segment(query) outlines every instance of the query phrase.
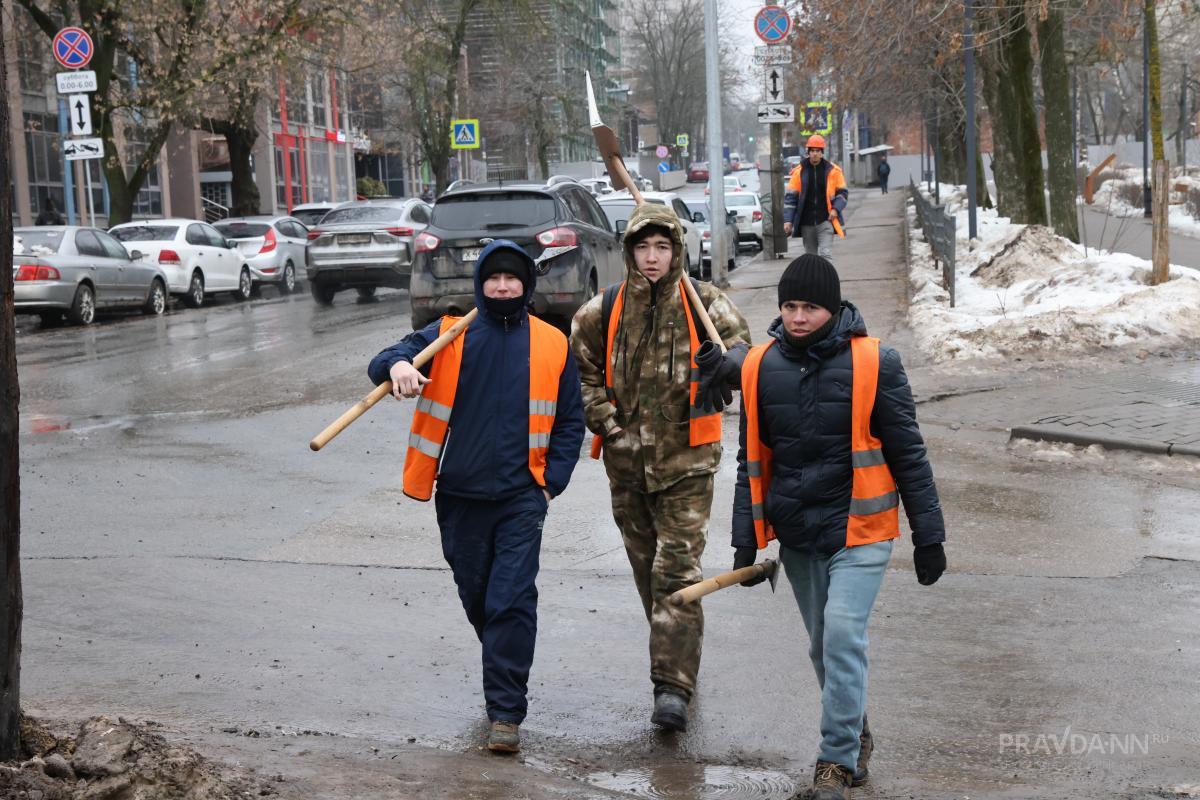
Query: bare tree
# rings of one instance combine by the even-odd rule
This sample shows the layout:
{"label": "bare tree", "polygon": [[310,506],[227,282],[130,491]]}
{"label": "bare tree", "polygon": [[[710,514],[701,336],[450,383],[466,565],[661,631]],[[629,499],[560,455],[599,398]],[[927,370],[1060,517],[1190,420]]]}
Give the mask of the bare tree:
{"label": "bare tree", "polygon": [[633,60],[635,91],[638,96],[653,98],[660,139],[673,138],[676,133],[691,133],[693,150],[704,153],[706,101],[705,81],[704,0],[632,0],[627,7],[630,45],[635,54]]}
{"label": "bare tree", "polygon": [[[17,759],[19,749],[21,631],[23,611],[20,560],[20,504],[18,410],[20,396],[15,351],[13,276],[8,266],[12,263],[12,215],[10,192],[0,192],[0,264],[5,265],[0,271],[0,582],[0,726],[0,761]],[[7,103],[0,103],[0,185],[10,186],[9,108]],[[0,85],[7,86],[5,47],[7,13],[0,13]]]}

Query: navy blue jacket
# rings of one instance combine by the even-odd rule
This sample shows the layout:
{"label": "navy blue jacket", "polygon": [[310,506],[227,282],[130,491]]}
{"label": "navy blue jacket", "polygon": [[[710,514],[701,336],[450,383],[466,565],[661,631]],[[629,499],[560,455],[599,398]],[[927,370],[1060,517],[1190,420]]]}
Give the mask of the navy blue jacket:
{"label": "navy blue jacket", "polygon": [[[528,260],[528,256],[517,244],[499,239],[485,247],[476,264],[475,283],[476,305],[481,311],[465,332],[463,359],[445,447],[438,472],[437,491],[473,499],[498,500],[509,498],[537,485],[528,467],[529,435],[529,318],[525,308],[505,319],[486,310],[478,269],[490,254],[500,248],[514,249]],[[575,359],[569,349],[559,383],[556,414],[547,455],[546,488],[553,497],[565,490],[578,459],[585,431],[579,377]],[[369,365],[369,377],[377,385],[390,379],[390,368],[400,360],[408,361],[439,336],[440,319],[378,354]],[[533,295],[537,275],[530,259],[529,270],[534,277],[525,288],[526,303]]]}
{"label": "navy blue jacket", "polygon": [[[852,357],[848,340],[867,334],[864,321],[854,305],[844,301],[829,336],[800,352],[787,344],[779,318],[768,329],[775,342],[761,361],[758,383],[761,439],[772,449],[772,476],[764,511],[782,545],[811,554],[831,554],[844,548],[852,483],[851,436]],[[896,483],[913,533],[914,546],[944,542],[944,520],[925,446],[916,421],[915,405],[898,352],[881,344],[879,380],[870,431],[881,441],[884,457]],[[748,475],[746,471],[746,427],[743,407],[733,518],[732,546],[755,546]]]}

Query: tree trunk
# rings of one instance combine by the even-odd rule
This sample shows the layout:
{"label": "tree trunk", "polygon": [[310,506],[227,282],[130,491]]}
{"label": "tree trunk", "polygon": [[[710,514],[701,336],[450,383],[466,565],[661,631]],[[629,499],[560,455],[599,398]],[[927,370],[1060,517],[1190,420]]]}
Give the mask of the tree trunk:
{"label": "tree trunk", "polygon": [[975,149],[976,167],[976,201],[979,208],[988,209],[994,208],[987,184],[986,176],[981,152],[977,140]]}
{"label": "tree trunk", "polygon": [[[19,752],[21,626],[23,613],[20,562],[19,442],[18,429],[19,388],[15,350],[15,337],[12,264],[12,236],[11,193],[0,191],[0,264],[4,265],[0,272],[0,761],[17,760]],[[8,103],[0,103],[0,185],[9,186],[11,179]],[[4,15],[0,13],[0,86],[7,86],[6,73]]]}
{"label": "tree trunk", "polygon": [[1149,86],[1150,130],[1153,160],[1165,160],[1162,125],[1162,112],[1161,69],[1155,7],[1157,0],[1145,0],[1144,9],[1144,23],[1149,41]]}
{"label": "tree trunk", "polygon": [[979,60],[984,89],[993,136],[993,159],[992,168],[997,194],[997,208],[1000,215],[1014,219],[1025,217],[1024,199],[1016,160],[1017,138],[1011,86],[1005,74],[1002,51],[997,43],[989,47],[989,58]]}
{"label": "tree trunk", "polygon": [[1014,222],[1048,225],[1045,201],[1045,184],[1041,153],[1041,142],[1033,85],[1034,64],[1030,32],[1026,21],[1023,3],[1017,1],[1007,9],[1009,34],[1004,41],[1013,96],[1018,147],[1016,154],[1018,165],[1018,176],[1021,180],[1025,212],[1023,218],[1014,218]]}
{"label": "tree trunk", "polygon": [[1178,109],[1178,124],[1176,134],[1176,163],[1183,166],[1186,162],[1186,142],[1189,122],[1187,111],[1188,85],[1188,67],[1185,61],[1182,71]]}
{"label": "tree trunk", "polygon": [[260,215],[260,193],[253,173],[251,157],[253,148],[258,136],[257,129],[252,126],[248,129],[231,124],[223,132],[228,148],[230,161],[232,197],[230,213],[232,217]]}
{"label": "tree trunk", "polygon": [[1051,211],[1050,216],[1055,232],[1077,243],[1080,241],[1076,197],[1076,170],[1073,161],[1073,149],[1071,115],[1070,77],[1066,61],[1063,12],[1053,6],[1038,24],[1038,37],[1041,60],[1041,74],[1044,97],[1044,112],[1048,168],[1048,181]]}

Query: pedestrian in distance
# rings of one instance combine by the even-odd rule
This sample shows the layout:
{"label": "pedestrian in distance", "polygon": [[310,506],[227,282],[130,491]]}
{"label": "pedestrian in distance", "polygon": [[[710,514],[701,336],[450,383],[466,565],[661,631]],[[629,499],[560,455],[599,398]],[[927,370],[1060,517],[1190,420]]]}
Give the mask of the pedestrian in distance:
{"label": "pedestrian in distance", "polygon": [[807,141],[807,158],[793,169],[787,182],[784,200],[784,235],[802,237],[805,253],[820,255],[828,260],[832,259],[832,243],[834,235],[844,238],[845,210],[848,200],[848,190],[841,168],[824,158],[825,140],[821,135],[811,135]]}
{"label": "pedestrian in distance", "polygon": [[53,197],[47,196],[45,204],[35,220],[35,225],[40,226],[52,226],[65,225],[67,221],[65,217],[59,211],[54,201]]}
{"label": "pedestrian in distance", "polygon": [[586,303],[574,316],[571,343],[579,362],[587,426],[595,434],[591,456],[603,459],[610,484],[612,508],[650,628],[650,676],[655,696],[651,723],[669,731],[686,731],[689,703],[695,691],[703,637],[701,605],[669,606],[667,596],[702,579],[700,560],[706,541],[714,478],[721,456],[721,414],[739,383],[740,363],[749,346],[748,324],[727,296],[709,283],[692,283],[728,352],[709,339],[682,281],[687,280],[682,229],[669,206],[639,205],[631,217],[623,239],[627,278]]}
{"label": "pedestrian in distance", "polygon": [[888,180],[891,170],[889,162],[888,164],[886,154],[882,154],[880,162],[877,168],[877,173],[882,194],[888,194]]}
{"label": "pedestrian in distance", "polygon": [[866,718],[868,620],[899,532],[898,505],[902,500],[913,534],[915,574],[921,586],[934,584],[946,568],[943,515],[906,375],[897,352],[867,335],[866,323],[854,305],[841,299],[840,279],[832,264],[818,256],[806,254],[789,263],[778,284],[779,317],[769,327],[770,342],[751,349],[742,369],[742,416],[732,530],[735,569],[753,564],[758,550],[777,538],[780,556],[810,639],[809,655],[822,693],[821,739],[812,786],[804,795],[819,800],[848,800],[851,787],[865,783],[874,742]]}
{"label": "pedestrian in distance", "polygon": [[527,311],[537,280],[533,261],[519,245],[500,239],[485,247],[475,265],[475,300],[479,313],[462,335],[436,354],[421,372],[412,366],[412,359],[459,319],[447,315],[378,354],[369,365],[369,375],[376,386],[390,379],[396,399],[417,397],[403,470],[403,492],[416,500],[429,501],[436,481],[435,507],[444,557],[451,569],[463,607],[481,643],[483,688],[490,727],[487,748],[498,753],[519,751],[519,727],[526,715],[528,678],[533,660],[537,625],[537,578],[543,523],[551,501],[566,489],[582,447],[584,427],[578,369],[564,334]]}

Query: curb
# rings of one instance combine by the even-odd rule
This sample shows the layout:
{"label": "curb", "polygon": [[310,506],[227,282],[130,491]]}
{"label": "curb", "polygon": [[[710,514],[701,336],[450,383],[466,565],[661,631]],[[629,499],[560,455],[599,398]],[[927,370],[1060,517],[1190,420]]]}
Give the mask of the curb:
{"label": "curb", "polygon": [[1034,426],[1014,426],[1010,433],[1010,441],[1017,439],[1066,443],[1081,446],[1099,445],[1107,449],[1132,451],[1163,455],[1178,455],[1200,457],[1200,447],[1118,437],[1113,437],[1088,433],[1078,433],[1048,426]]}

